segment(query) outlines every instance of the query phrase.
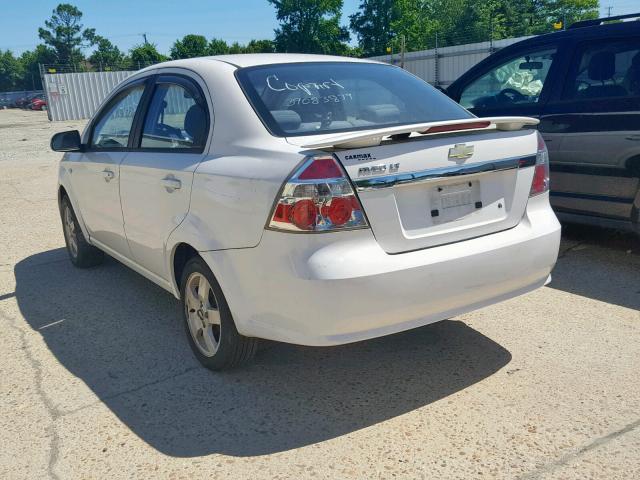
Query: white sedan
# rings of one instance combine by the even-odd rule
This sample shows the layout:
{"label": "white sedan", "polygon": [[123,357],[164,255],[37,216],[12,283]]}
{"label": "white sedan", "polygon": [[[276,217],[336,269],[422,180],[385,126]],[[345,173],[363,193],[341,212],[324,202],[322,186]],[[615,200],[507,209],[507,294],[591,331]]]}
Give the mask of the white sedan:
{"label": "white sedan", "polygon": [[359,341],[429,324],[537,289],[548,281],[559,251],[560,225],[550,207],[547,148],[534,127],[538,120],[524,117],[478,118],[418,78],[395,66],[365,60],[292,54],[214,56],[168,62],[145,69],[124,80],[99,108],[82,135],[75,130],[54,135],[51,148],[65,153],[59,167],[59,202],[67,248],[72,262],[80,268],[100,264],[105,252],[180,298],[185,327],[193,352],[206,367],[216,370],[237,366],[253,357],[259,338],[305,345],[325,346]]}

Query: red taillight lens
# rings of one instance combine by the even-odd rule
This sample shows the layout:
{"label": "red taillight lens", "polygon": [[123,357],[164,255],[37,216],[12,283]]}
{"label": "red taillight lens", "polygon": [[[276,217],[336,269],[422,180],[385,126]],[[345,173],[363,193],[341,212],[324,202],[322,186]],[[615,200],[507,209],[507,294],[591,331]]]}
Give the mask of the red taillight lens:
{"label": "red taillight lens", "polygon": [[333,158],[320,158],[313,161],[304,171],[299,174],[298,179],[303,180],[308,180],[329,179],[342,177],[342,172],[335,162]]}
{"label": "red taillight lens", "polygon": [[332,156],[310,157],[292,176],[283,187],[281,195],[276,204],[269,224],[269,228],[291,231],[327,231],[351,228],[364,228],[368,226],[359,201],[341,166]]}
{"label": "red taillight lens", "polygon": [[536,162],[534,169],[534,175],[530,191],[530,196],[534,196],[545,192],[549,190],[550,181],[549,178],[549,159],[548,150],[544,141],[540,133],[537,131],[538,143]]}
{"label": "red taillight lens", "polygon": [[313,200],[308,199],[304,199],[296,202],[291,209],[291,212],[289,218],[292,224],[302,230],[311,230],[315,227],[318,213],[317,208]]}

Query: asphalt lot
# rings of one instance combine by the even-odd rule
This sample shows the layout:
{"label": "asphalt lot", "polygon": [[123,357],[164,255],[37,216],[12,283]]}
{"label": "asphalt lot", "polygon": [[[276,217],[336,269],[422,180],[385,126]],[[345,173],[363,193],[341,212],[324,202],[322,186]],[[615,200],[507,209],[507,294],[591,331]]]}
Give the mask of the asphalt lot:
{"label": "asphalt lot", "polygon": [[561,254],[550,285],[528,295],[437,324],[385,338],[334,348],[312,348],[266,343],[250,368],[216,375],[198,366],[185,341],[175,298],[112,259],[92,270],[75,270],[67,259],[55,199],[58,154],[49,151],[48,142],[54,132],[82,126],[84,122],[49,123],[42,112],[0,110],[0,341],[0,479],[237,478],[406,479],[640,479],[640,239],[620,233],[575,227],[566,229]]}

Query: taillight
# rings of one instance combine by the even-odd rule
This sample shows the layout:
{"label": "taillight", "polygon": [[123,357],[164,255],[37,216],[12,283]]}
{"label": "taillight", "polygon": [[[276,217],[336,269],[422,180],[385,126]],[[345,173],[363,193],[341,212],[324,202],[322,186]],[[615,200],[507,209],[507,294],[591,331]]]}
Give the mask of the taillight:
{"label": "taillight", "polygon": [[289,231],[308,232],[319,232],[368,227],[361,205],[344,171],[338,162],[331,156],[317,156],[308,158],[283,186],[281,195],[276,204],[269,223],[270,228]]}
{"label": "taillight", "polygon": [[550,181],[549,176],[549,159],[548,150],[544,141],[540,133],[537,132],[538,145],[534,175],[530,191],[530,197],[543,193],[549,190]]}

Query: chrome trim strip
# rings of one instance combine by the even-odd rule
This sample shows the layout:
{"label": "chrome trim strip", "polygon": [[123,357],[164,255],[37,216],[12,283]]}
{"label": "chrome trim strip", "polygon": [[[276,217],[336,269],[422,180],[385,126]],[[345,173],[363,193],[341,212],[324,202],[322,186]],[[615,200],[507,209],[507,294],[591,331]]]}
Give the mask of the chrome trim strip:
{"label": "chrome trim strip", "polygon": [[411,184],[440,179],[459,176],[479,174],[534,166],[536,162],[536,154],[524,157],[515,157],[499,160],[494,160],[474,163],[469,165],[459,165],[425,170],[414,172],[389,175],[367,178],[360,178],[353,180],[358,191],[374,190],[384,188],[389,188],[400,185]]}

